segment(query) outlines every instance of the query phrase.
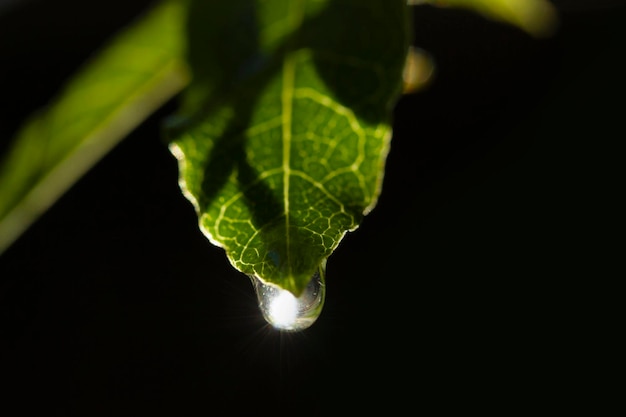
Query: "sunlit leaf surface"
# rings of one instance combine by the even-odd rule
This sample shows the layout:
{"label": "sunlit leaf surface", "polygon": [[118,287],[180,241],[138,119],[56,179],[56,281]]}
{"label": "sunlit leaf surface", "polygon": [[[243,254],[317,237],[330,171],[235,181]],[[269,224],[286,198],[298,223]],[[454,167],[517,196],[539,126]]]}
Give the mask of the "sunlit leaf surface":
{"label": "sunlit leaf surface", "polygon": [[184,60],[184,18],[185,2],[168,1],[151,10],[134,25],[119,35],[77,73],[47,108],[31,118],[16,135],[14,146],[0,166],[0,253],[8,247],[17,237],[87,170],[114,145],[167,100],[180,91],[189,80]]}
{"label": "sunlit leaf surface", "polygon": [[[227,2],[196,2],[191,11],[189,58],[194,76],[179,114],[170,121],[171,149],[179,161],[181,187],[197,210],[201,229],[214,244],[224,248],[231,263],[239,270],[297,294],[301,292],[319,266],[335,249],[347,231],[355,229],[377,202],[391,133],[390,120],[392,108],[402,88],[402,71],[410,35],[406,0],[314,0],[266,1],[231,0]],[[220,15],[219,21],[212,25],[203,24],[205,16]]]}

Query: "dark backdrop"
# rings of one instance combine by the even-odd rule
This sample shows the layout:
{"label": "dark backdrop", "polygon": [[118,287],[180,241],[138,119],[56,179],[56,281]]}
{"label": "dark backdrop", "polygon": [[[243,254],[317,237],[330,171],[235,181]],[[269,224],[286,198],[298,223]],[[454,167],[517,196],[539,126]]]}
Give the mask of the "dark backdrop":
{"label": "dark backdrop", "polygon": [[[91,416],[319,415],[327,412],[415,414],[428,410],[533,410],[544,399],[555,410],[564,404],[586,405],[589,400],[564,388],[583,384],[579,329],[592,329],[588,313],[594,294],[578,292],[599,278],[616,274],[608,266],[617,262],[617,197],[621,192],[621,166],[613,159],[624,136],[622,117],[626,67],[622,61],[625,7],[588,8],[576,1],[577,7],[563,7],[561,28],[553,39],[534,40],[515,28],[487,21],[472,13],[423,7],[415,9],[415,43],[435,56],[438,72],[429,89],[401,99],[395,110],[395,131],[380,202],[356,232],[348,234],[327,264],[327,302],[319,321],[303,333],[281,334],[268,328],[261,319],[249,279],[230,267],[222,251],[210,245],[197,228],[192,206],[178,192],[176,163],[159,137],[159,120],[176,108],[174,102],[168,104],[105,157],[0,258],[0,383],[0,415]],[[0,13],[0,152],[23,118],[44,104],[67,76],[114,30],[126,24],[150,2],[141,0],[100,2],[29,0]]]}

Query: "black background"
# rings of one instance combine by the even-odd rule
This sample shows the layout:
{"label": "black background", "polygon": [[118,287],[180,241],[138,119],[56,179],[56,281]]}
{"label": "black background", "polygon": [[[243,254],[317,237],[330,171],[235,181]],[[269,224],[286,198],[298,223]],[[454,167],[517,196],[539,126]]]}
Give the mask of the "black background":
{"label": "black background", "polygon": [[[572,393],[586,381],[582,329],[590,329],[592,293],[580,293],[601,277],[620,276],[610,267],[620,258],[617,201],[623,189],[617,144],[624,140],[623,126],[625,10],[621,5],[562,1],[560,29],[552,39],[535,40],[515,28],[491,22],[465,11],[415,7],[415,44],[431,52],[437,63],[437,76],[428,90],[400,99],[395,111],[394,133],[380,203],[355,232],[349,233],[328,262],[326,306],[317,322],[305,332],[283,335],[267,327],[260,316],[249,279],[230,266],[221,250],[210,245],[197,229],[195,213],[178,189],[176,163],[159,137],[160,120],[175,109],[176,102],[169,103],[106,156],[0,258],[0,383],[0,416],[97,416],[316,415],[339,412],[359,415],[365,411],[396,415],[418,414],[430,409],[478,411],[559,410],[563,405],[590,406],[589,396]],[[0,17],[0,152],[26,115],[43,106],[75,68],[113,32],[134,18],[150,2],[142,0],[97,2],[30,0],[4,10]]]}

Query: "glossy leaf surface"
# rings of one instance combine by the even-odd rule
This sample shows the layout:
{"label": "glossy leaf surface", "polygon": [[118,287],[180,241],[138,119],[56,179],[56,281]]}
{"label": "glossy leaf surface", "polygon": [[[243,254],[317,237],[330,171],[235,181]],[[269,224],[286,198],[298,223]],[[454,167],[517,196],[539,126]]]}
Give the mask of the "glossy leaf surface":
{"label": "glossy leaf surface", "polygon": [[[335,249],[347,231],[355,229],[374,206],[379,195],[391,133],[391,112],[402,86],[402,71],[410,39],[408,8],[405,0],[318,0],[262,1],[233,0],[226,2],[196,1],[190,10],[189,41],[189,63],[194,72],[179,114],[169,122],[170,148],[179,161],[181,187],[198,212],[200,228],[214,244],[224,248],[231,263],[239,270],[297,294],[301,293],[319,266]],[[214,26],[203,24],[205,16],[221,16]]]}

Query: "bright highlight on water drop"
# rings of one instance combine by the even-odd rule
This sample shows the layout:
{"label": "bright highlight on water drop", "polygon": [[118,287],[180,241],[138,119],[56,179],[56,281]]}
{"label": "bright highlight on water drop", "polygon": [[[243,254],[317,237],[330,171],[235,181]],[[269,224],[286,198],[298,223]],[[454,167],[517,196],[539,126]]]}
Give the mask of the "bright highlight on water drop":
{"label": "bright highlight on water drop", "polygon": [[260,309],[266,321],[276,329],[286,331],[299,331],[308,328],[316,321],[320,314],[325,300],[325,262],[323,262],[313,276],[302,294],[298,298],[291,293],[274,285],[265,283],[256,276],[250,276],[257,295]]}

